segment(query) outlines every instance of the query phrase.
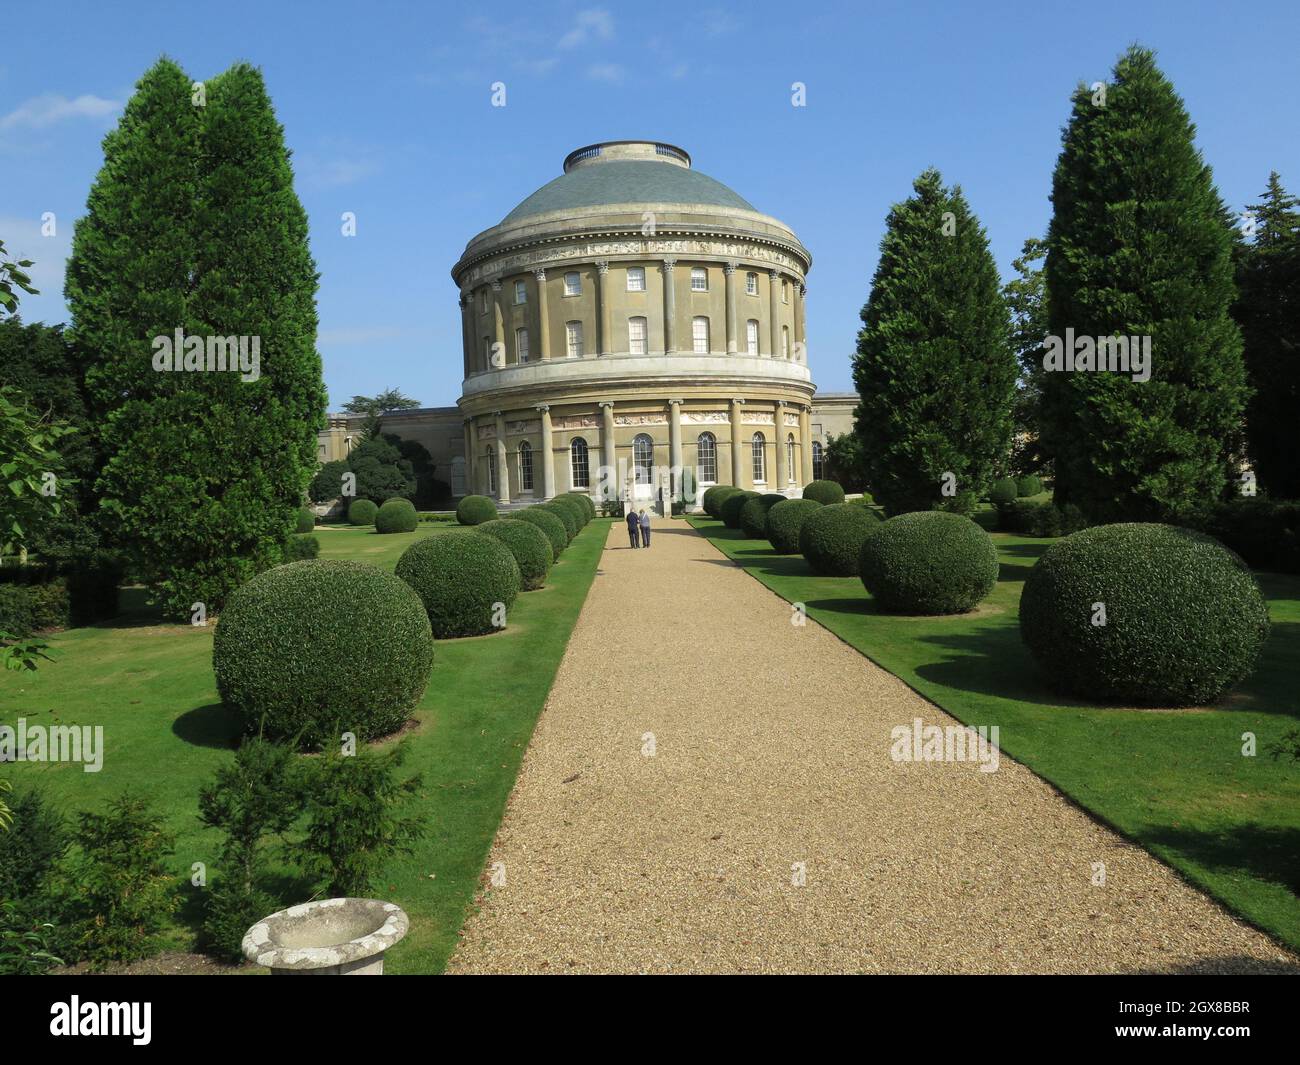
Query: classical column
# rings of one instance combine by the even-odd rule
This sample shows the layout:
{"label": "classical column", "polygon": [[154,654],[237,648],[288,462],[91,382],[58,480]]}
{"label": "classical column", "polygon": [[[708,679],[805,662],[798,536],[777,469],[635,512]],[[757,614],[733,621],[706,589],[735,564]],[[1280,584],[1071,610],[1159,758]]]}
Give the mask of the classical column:
{"label": "classical column", "polygon": [[498,498],[501,503],[508,503],[510,499],[510,479],[506,438],[506,422],[502,411],[494,411],[496,432],[497,476]]}
{"label": "classical column", "polygon": [[779,320],[780,298],[779,293],[781,276],[779,271],[772,269],[769,273],[770,304],[769,321],[770,331],[770,353],[772,357],[778,357],[780,353],[780,324]]}
{"label": "classical column", "polygon": [[461,293],[459,299],[462,315],[462,338],[464,353],[464,377],[468,378],[474,368],[474,353],[476,348],[472,318],[472,295],[468,290]]}
{"label": "classical column", "polygon": [[479,488],[477,478],[478,465],[477,460],[477,439],[473,419],[468,417],[464,419],[464,427],[466,451],[466,480],[467,494],[476,494]]}
{"label": "classical column", "polygon": [[774,410],[775,440],[776,453],[775,458],[775,475],[776,491],[784,493],[788,484],[786,469],[787,462],[786,447],[787,430],[784,424],[784,401],[776,401]]}
{"label": "classical column", "polygon": [[542,404],[535,407],[540,414],[541,426],[541,451],[543,467],[543,494],[545,499],[552,499],[555,494],[555,475],[552,430],[552,422],[549,405]]}
{"label": "classical column", "polygon": [[609,264],[607,260],[596,261],[597,274],[596,299],[597,303],[596,312],[597,338],[596,351],[598,356],[609,355],[611,346],[611,328],[609,316],[608,277]]}
{"label": "classical column", "polygon": [[664,326],[665,348],[666,354],[672,354],[676,351],[675,330],[675,279],[674,275],[675,259],[667,258],[662,261],[664,308]]}
{"label": "classical column", "polygon": [[675,499],[680,487],[682,460],[681,415],[681,406],[684,401],[680,398],[672,398],[668,399],[670,418],[670,460],[669,464],[672,471],[671,493]]}
{"label": "classical column", "polygon": [[732,470],[732,485],[738,488],[743,487],[742,474],[743,449],[742,436],[742,407],[745,402],[744,398],[732,398],[731,403]]}
{"label": "classical column", "polygon": [[537,295],[536,301],[537,311],[539,358],[546,359],[551,357],[548,310],[547,301],[546,272],[544,268],[539,268],[534,271]]}
{"label": "classical column", "polygon": [[607,475],[610,484],[616,484],[616,467],[614,407],[613,402],[605,401],[600,403],[603,417],[602,428],[602,464],[609,471]]}
{"label": "classical column", "polygon": [[799,412],[799,421],[800,443],[802,475],[802,484],[806,485],[813,480],[812,444],[811,435],[810,406],[802,406]]}
{"label": "classical column", "polygon": [[[493,356],[489,357],[489,369],[501,369],[505,364],[505,311],[503,303],[503,292],[501,279],[497,278],[491,282],[493,297],[494,341],[501,347],[494,347]],[[499,356],[494,354],[500,352]]]}
{"label": "classical column", "polygon": [[[797,287],[794,308],[794,343],[806,345],[805,300],[806,286],[801,283]],[[806,349],[799,349],[802,353],[802,361],[806,362]]]}
{"label": "classical column", "polygon": [[725,278],[725,292],[726,350],[728,354],[735,354],[738,349],[737,308],[737,262],[730,261],[724,264]]}

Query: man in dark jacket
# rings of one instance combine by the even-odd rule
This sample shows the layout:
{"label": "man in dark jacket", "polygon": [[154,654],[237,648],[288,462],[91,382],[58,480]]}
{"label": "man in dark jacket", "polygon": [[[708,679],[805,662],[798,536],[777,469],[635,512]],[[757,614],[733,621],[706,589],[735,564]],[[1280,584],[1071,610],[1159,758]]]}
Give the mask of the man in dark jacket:
{"label": "man in dark jacket", "polygon": [[639,539],[639,529],[640,529],[638,516],[635,510],[629,510],[626,520],[630,541],[631,548],[637,548],[640,546]]}

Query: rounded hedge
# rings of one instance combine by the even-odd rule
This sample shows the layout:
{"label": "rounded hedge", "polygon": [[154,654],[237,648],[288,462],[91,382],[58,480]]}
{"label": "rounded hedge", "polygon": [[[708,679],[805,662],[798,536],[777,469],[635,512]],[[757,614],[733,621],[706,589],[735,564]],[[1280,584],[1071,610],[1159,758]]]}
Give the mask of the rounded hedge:
{"label": "rounded hedge", "polygon": [[424,604],[434,637],[445,638],[479,635],[499,631],[504,625],[494,625],[494,620],[504,622],[505,614],[516,599],[522,584],[520,569],[511,551],[501,540],[473,529],[438,534],[416,541],[400,557],[395,568],[395,574],[411,586]]}
{"label": "rounded hedge", "polygon": [[567,532],[563,521],[550,511],[543,510],[540,506],[533,506],[512,513],[511,518],[531,523],[541,530],[548,540],[552,554],[552,561],[557,561],[568,542]]}
{"label": "rounded hedge", "polygon": [[578,532],[580,528],[577,518],[570,507],[557,503],[553,500],[539,505],[540,509],[559,518],[564,525],[566,537],[566,545],[571,542]]}
{"label": "rounded hedge", "polygon": [[1132,523],[1098,526],[1078,532],[1052,544],[1029,573],[1020,600],[1021,637],[1049,680],[1064,691],[1090,699],[1145,705],[1197,705],[1211,702],[1252,672],[1269,631],[1268,608],[1255,579],[1245,563],[1216,540],[1184,528],[1157,524]]}
{"label": "rounded hedge", "polygon": [[318,557],[320,548],[319,538],[315,534],[309,533],[291,535],[286,542],[284,550],[284,558],[285,562],[299,561]]}
{"label": "rounded hedge", "polygon": [[376,532],[383,534],[413,532],[418,526],[418,514],[412,502],[406,498],[396,497],[387,501],[379,508],[374,521]]}
{"label": "rounded hedge", "polygon": [[826,576],[857,576],[862,543],[866,536],[880,524],[880,519],[874,510],[864,506],[846,503],[825,505],[807,515],[800,531],[799,548],[815,574]]}
{"label": "rounded hedge", "polygon": [[824,505],[811,498],[798,499],[786,499],[772,506],[766,516],[766,537],[776,552],[782,554],[795,554],[799,552],[799,539],[802,526],[808,515]]}
{"label": "rounded hedge", "polygon": [[749,500],[758,498],[758,493],[750,491],[739,490],[732,494],[724,497],[719,509],[721,519],[729,529],[739,529],[740,515],[743,507]]}
{"label": "rounded hedge", "polygon": [[364,526],[374,524],[378,509],[377,505],[369,499],[357,498],[349,505],[347,516],[349,523],[355,526]]}
{"label": "rounded hedge", "polygon": [[576,531],[580,531],[589,522],[589,516],[586,509],[574,495],[562,494],[554,497],[548,504],[564,508],[572,515],[576,524]]}
{"label": "rounded hedge", "polygon": [[488,521],[497,519],[498,513],[494,501],[488,497],[480,495],[466,495],[458,504],[456,510],[457,521],[462,525],[475,526]]}
{"label": "rounded hedge", "polygon": [[843,487],[837,482],[825,479],[812,481],[803,488],[802,498],[812,500],[825,505],[841,504],[845,502],[845,493]]}
{"label": "rounded hedge", "polygon": [[594,502],[587,493],[578,491],[571,491],[565,494],[566,497],[576,499],[583,507],[589,521],[593,519],[597,516],[597,512]]}
{"label": "rounded hedge", "polygon": [[553,561],[551,542],[543,531],[532,523],[511,518],[486,522],[477,527],[477,531],[490,535],[501,541],[512,553],[520,571],[523,590],[535,590],[543,587]]}
{"label": "rounded hedge", "polygon": [[1036,475],[1030,475],[1022,476],[1017,482],[1018,497],[1029,497],[1037,495],[1044,491],[1044,487],[1041,479]]}
{"label": "rounded hedge", "polygon": [[859,573],[865,587],[881,607],[891,612],[919,615],[959,614],[972,610],[996,586],[999,570],[997,549],[986,531],[966,516],[944,511],[921,511],[895,516],[878,525],[864,540],[860,550]]}
{"label": "rounded hedge", "polygon": [[302,507],[297,512],[295,531],[300,534],[313,532],[315,525],[315,514],[310,508]]}
{"label": "rounded hedge", "polygon": [[220,698],[241,720],[247,732],[259,731],[274,739],[298,739],[305,748],[336,742],[345,730],[368,740],[400,729],[424,693],[434,656],[434,643],[426,612],[417,594],[399,578],[371,564],[341,560],[309,560],[276,567],[260,573],[230,594],[217,622],[213,642],[213,664]]}
{"label": "rounded hedge", "polygon": [[766,535],[767,516],[770,509],[779,503],[786,501],[787,497],[776,493],[766,493],[746,501],[741,508],[739,516],[739,526],[748,539],[764,539]]}
{"label": "rounded hedge", "polygon": [[721,503],[730,495],[736,494],[741,490],[731,485],[715,485],[705,490],[702,501],[702,506],[707,514],[717,520],[721,520]]}
{"label": "rounded hedge", "polygon": [[1017,480],[1009,477],[997,480],[993,485],[989,493],[989,501],[996,506],[1006,506],[1015,501],[1020,495]]}

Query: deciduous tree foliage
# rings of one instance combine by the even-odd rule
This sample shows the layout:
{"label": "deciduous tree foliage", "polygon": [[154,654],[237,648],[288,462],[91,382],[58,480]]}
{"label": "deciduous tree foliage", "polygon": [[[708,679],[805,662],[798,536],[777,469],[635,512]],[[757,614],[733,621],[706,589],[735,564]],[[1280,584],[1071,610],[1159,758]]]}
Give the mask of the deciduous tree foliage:
{"label": "deciduous tree foliage", "polygon": [[890,514],[942,506],[944,474],[952,473],[959,493],[983,493],[1009,448],[1016,363],[1009,342],[1008,314],[986,235],[958,187],[944,188],[940,174],[931,168],[915,180],[913,196],[891,208],[854,361],[854,381],[861,398],[855,422],[869,489]]}
{"label": "deciduous tree foliage", "polygon": [[1054,176],[1046,271],[1049,329],[1060,338],[1071,327],[1077,337],[1151,336],[1151,380],[1134,382],[1129,374],[1088,371],[1044,373],[1044,444],[1055,459],[1056,499],[1080,505],[1093,519],[1164,519],[1224,493],[1231,445],[1237,435],[1247,393],[1240,334],[1228,311],[1233,299],[1232,237],[1228,213],[1193,142],[1195,130],[1181,101],[1147,49],[1133,47],[1119,60],[1103,97],[1082,85],[1076,92]]}

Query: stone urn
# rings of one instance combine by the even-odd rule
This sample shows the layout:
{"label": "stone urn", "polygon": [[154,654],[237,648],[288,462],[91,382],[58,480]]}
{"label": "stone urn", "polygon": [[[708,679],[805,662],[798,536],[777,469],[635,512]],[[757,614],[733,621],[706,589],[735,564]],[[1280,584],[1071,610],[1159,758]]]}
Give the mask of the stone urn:
{"label": "stone urn", "polygon": [[378,900],[355,898],[335,898],[304,903],[272,914],[251,927],[243,937],[242,948],[247,959],[271,969],[273,975],[382,975],[385,952],[406,935],[409,925],[407,914],[397,905]]}

